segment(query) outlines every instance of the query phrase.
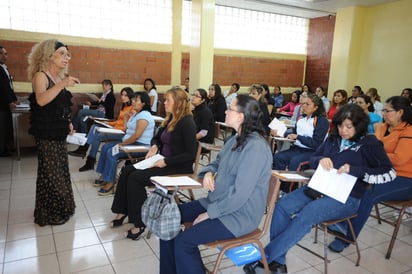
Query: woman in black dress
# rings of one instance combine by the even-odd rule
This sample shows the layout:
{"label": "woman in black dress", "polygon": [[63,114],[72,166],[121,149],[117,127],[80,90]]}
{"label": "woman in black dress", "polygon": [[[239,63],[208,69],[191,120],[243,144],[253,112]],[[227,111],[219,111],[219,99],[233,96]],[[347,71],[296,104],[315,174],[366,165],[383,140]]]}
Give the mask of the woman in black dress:
{"label": "woman in black dress", "polygon": [[75,206],[69,170],[66,142],[66,138],[69,133],[73,133],[73,126],[71,122],[71,94],[65,87],[73,87],[80,80],[67,74],[69,61],[71,56],[66,45],[54,39],[50,39],[36,44],[32,49],[28,59],[28,75],[32,83],[33,92],[30,96],[31,115],[30,119],[31,125],[29,132],[35,137],[38,157],[38,166],[36,186],[36,197],[34,215],[34,222],[41,226],[50,225],[62,225],[74,214]]}

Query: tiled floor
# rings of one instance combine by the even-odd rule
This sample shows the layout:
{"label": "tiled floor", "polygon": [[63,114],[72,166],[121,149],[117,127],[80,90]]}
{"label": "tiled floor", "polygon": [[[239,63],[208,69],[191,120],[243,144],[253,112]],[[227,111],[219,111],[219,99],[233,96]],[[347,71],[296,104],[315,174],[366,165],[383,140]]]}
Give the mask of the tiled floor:
{"label": "tiled floor", "polygon": [[[91,183],[97,175],[93,171],[78,173],[78,168],[85,162],[79,158],[70,157],[70,167],[75,198],[77,206],[75,216],[67,223],[61,226],[52,226],[40,227],[33,223],[33,215],[37,161],[34,152],[23,152],[21,161],[16,161],[16,158],[0,158],[0,268],[4,274],[14,273],[18,274],[29,273],[55,274],[60,273],[97,273],[101,274],[112,273],[158,273],[158,240],[154,237],[148,240],[144,238],[138,241],[132,241],[124,238],[123,233],[131,226],[127,224],[115,229],[109,227],[108,224],[113,217],[110,208],[113,197],[99,197]],[[393,229],[387,224],[378,225],[374,219],[370,219],[367,226],[361,234],[359,240],[361,251],[360,267],[354,267],[355,253],[354,247],[350,247],[341,254],[330,253],[329,273],[412,273],[412,222],[405,222],[401,228],[390,261],[383,258]],[[289,273],[323,273],[323,261],[296,246],[288,254],[287,261]],[[313,232],[300,242],[321,252],[323,244],[312,244]],[[241,268],[233,267],[221,272],[226,273],[243,273]]]}

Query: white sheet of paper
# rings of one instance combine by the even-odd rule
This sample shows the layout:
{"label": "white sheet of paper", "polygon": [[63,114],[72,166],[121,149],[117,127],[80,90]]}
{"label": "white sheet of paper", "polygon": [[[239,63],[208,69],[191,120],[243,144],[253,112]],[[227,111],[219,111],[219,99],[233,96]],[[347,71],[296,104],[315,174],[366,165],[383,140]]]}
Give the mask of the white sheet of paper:
{"label": "white sheet of paper", "polygon": [[69,143],[79,145],[83,145],[85,144],[87,140],[86,135],[85,133],[75,133],[72,135],[67,135],[66,142]]}
{"label": "white sheet of paper", "polygon": [[278,135],[283,137],[285,132],[286,132],[287,128],[285,124],[279,120],[280,119],[274,118],[268,126],[273,130],[277,130]]}
{"label": "white sheet of paper", "polygon": [[121,130],[112,128],[99,127],[98,126],[97,131],[102,133],[119,134],[125,134],[125,132]]}
{"label": "white sheet of paper", "polygon": [[153,119],[158,122],[161,122],[165,120],[163,117],[155,115],[152,115]]}
{"label": "white sheet of paper", "polygon": [[298,174],[288,173],[273,172],[274,174],[279,176],[281,178],[292,179],[301,180],[308,179],[308,178]]}
{"label": "white sheet of paper", "polygon": [[120,146],[116,145],[112,147],[112,156],[114,156],[118,154],[119,152],[119,147]]}
{"label": "white sheet of paper", "polygon": [[151,157],[136,163],[136,164],[132,165],[134,166],[134,168],[143,170],[149,168],[151,168],[155,162],[159,160],[164,159],[164,156],[160,155],[161,154],[157,154]]}
{"label": "white sheet of paper", "polygon": [[94,122],[102,126],[109,128],[114,128],[112,126],[107,124],[103,122],[98,120],[94,120]]}
{"label": "white sheet of paper", "polygon": [[351,175],[345,173],[337,174],[337,170],[333,169],[327,172],[321,165],[319,165],[312,177],[308,185],[310,187],[342,203],[346,203],[346,201],[354,186],[356,182],[357,178]]}
{"label": "white sheet of paper", "polygon": [[201,184],[197,181],[193,179],[188,176],[179,176],[175,177],[169,176],[154,176],[150,178],[150,179],[157,184],[164,187],[171,186],[201,186]]}

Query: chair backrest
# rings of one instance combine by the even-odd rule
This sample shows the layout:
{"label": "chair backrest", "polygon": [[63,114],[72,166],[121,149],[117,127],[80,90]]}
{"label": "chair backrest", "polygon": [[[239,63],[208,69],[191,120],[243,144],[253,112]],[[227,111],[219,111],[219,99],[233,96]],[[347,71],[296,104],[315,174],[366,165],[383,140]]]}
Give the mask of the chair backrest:
{"label": "chair backrest", "polygon": [[267,196],[266,213],[266,214],[263,225],[261,229],[262,233],[262,237],[268,229],[271,222],[273,213],[276,205],[277,200],[279,196],[281,181],[276,176],[272,174],[270,179],[269,188]]}
{"label": "chair backrest", "polygon": [[199,166],[199,160],[200,162],[202,148],[199,142],[197,142],[197,149],[196,156],[194,161],[193,172],[194,176],[197,177]]}

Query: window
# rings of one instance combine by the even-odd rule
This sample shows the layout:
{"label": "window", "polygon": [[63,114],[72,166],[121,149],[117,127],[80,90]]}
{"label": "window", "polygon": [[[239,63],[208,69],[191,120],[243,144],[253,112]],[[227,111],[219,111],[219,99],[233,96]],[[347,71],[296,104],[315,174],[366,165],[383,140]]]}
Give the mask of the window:
{"label": "window", "polygon": [[102,0],[98,1],[90,0],[23,0],[19,1],[11,0],[3,0],[0,4],[0,28],[8,29],[50,33],[75,36],[156,43],[171,44],[172,38],[172,0]]}
{"label": "window", "polygon": [[[214,42],[215,48],[219,48],[245,50],[300,54],[306,54],[309,20],[302,18],[275,14],[221,6],[215,6],[215,25]],[[190,45],[191,33],[191,1],[183,1],[183,10],[182,43],[186,45]]]}

